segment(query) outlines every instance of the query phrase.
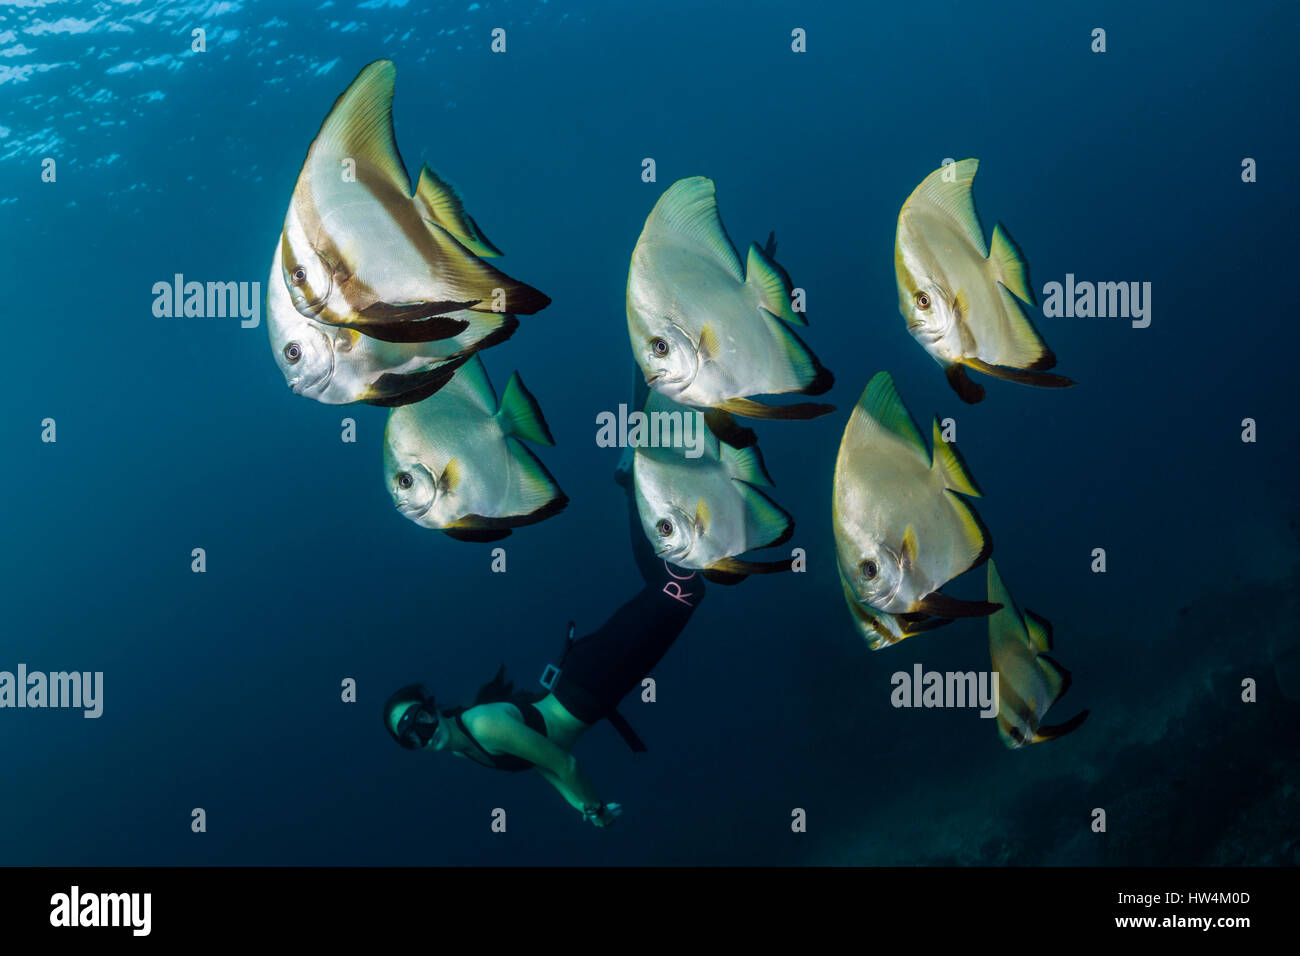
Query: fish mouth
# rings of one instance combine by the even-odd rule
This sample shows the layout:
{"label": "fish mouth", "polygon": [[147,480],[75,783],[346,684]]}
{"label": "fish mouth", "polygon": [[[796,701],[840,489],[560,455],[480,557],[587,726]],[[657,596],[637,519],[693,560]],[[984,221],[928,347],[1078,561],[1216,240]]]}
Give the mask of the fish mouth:
{"label": "fish mouth", "polygon": [[647,386],[651,386],[662,377],[662,373],[656,373],[646,377],[645,382]]}
{"label": "fish mouth", "polygon": [[327,388],[333,377],[335,371],[333,351],[330,355],[330,365],[321,375],[309,381],[304,381],[301,376],[290,380],[289,385],[295,395],[311,397],[313,393],[320,394]]}
{"label": "fish mouth", "polygon": [[431,509],[434,503],[434,499],[431,499],[422,506],[405,503],[398,505],[398,511],[405,517],[414,521],[424,517]]}

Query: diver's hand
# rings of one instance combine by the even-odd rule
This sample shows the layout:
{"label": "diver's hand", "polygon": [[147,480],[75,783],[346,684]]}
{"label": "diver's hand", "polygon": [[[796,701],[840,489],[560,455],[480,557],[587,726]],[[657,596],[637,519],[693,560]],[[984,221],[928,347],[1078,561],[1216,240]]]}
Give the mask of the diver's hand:
{"label": "diver's hand", "polygon": [[583,820],[601,828],[611,826],[622,813],[622,805],[615,803],[603,803],[585,806],[582,810]]}

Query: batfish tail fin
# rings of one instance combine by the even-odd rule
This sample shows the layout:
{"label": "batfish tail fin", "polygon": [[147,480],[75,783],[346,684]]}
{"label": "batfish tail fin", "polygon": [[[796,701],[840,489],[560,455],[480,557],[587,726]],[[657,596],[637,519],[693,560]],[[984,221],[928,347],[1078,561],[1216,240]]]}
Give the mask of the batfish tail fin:
{"label": "batfish tail fin", "polygon": [[423,217],[434,222],[455,236],[469,251],[479,256],[494,257],[501,256],[502,252],[482,233],[473,219],[465,210],[462,202],[455,190],[426,165],[422,167],[417,185],[415,198]]}
{"label": "batfish tail fin", "polygon": [[1008,234],[999,221],[994,228],[989,259],[995,267],[998,280],[1011,292],[1029,305],[1035,305],[1036,301],[1029,281],[1027,264],[1018,245]]}
{"label": "batfish tail fin", "polygon": [[498,415],[503,429],[507,434],[548,446],[554,445],[554,440],[541,410],[535,398],[523,383],[516,370],[511,376],[504,390]]}

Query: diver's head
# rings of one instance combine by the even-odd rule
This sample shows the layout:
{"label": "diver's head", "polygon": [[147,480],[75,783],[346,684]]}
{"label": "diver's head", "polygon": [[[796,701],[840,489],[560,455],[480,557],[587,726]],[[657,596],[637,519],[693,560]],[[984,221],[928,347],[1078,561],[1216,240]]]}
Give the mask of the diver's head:
{"label": "diver's head", "polygon": [[418,750],[424,749],[439,750],[445,747],[449,739],[449,730],[435,705],[433,697],[427,694],[420,684],[412,684],[401,688],[388,698],[384,705],[383,718],[385,728],[403,749]]}

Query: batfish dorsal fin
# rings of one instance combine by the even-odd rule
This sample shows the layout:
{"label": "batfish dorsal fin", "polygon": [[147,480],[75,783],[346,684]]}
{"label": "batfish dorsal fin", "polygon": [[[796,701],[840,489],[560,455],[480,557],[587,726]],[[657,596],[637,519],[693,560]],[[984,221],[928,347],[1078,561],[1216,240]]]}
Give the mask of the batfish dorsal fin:
{"label": "batfish dorsal fin", "polygon": [[343,159],[351,159],[376,168],[406,195],[410,195],[409,178],[398,153],[391,114],[395,79],[395,67],[391,60],[378,60],[366,66],[332,107],[310,149],[310,158],[328,164],[321,172],[338,177]]}
{"label": "batfish dorsal fin", "polygon": [[761,306],[786,323],[794,325],[807,326],[807,320],[793,309],[790,293],[790,285],[787,274],[755,243],[751,243],[746,264],[746,283],[757,291]]}
{"label": "batfish dorsal fin", "polygon": [[717,208],[714,183],[706,177],[691,177],[674,182],[658,201],[648,217],[641,238],[675,241],[678,245],[690,245],[719,263],[740,283],[746,281],[740,259],[722,224]]}
{"label": "batfish dorsal fin", "polygon": [[767,471],[760,450],[756,444],[743,448],[736,448],[725,443],[719,443],[720,456],[732,477],[740,479],[752,485],[764,487],[773,487],[774,483]]}
{"label": "batfish dorsal fin", "polygon": [[900,396],[889,373],[882,371],[873,376],[858,403],[854,415],[861,413],[865,426],[878,428],[892,433],[913,449],[927,466],[931,464],[930,454],[922,434]]}
{"label": "batfish dorsal fin", "polygon": [[415,197],[424,217],[431,220],[454,235],[467,249],[480,256],[493,257],[503,255],[481,231],[465,210],[462,201],[454,189],[427,166],[422,167],[417,185]]}
{"label": "batfish dorsal fin", "polygon": [[548,446],[554,445],[554,441],[541,409],[535,398],[523,383],[516,370],[505,387],[498,414],[504,431],[508,434]]}
{"label": "batfish dorsal fin", "polygon": [[979,160],[971,158],[939,168],[926,177],[909,198],[906,205],[926,204],[938,210],[961,225],[982,258],[988,258],[988,249],[973,201],[972,183],[979,164]]}

